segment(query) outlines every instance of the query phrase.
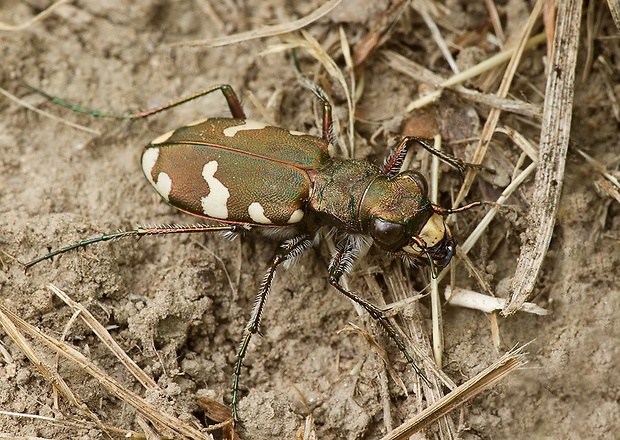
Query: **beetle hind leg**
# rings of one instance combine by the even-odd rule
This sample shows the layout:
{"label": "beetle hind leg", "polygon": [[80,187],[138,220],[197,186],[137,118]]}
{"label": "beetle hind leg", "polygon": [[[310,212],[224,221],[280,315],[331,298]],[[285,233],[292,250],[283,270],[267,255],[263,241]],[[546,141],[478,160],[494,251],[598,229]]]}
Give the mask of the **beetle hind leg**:
{"label": "beetle hind leg", "polygon": [[313,244],[307,235],[301,235],[287,240],[281,245],[280,249],[272,260],[271,265],[264,277],[258,292],[250,318],[245,328],[243,337],[240,344],[234,369],[231,407],[234,421],[238,421],[238,411],[237,407],[239,396],[239,380],[241,372],[242,363],[247,352],[252,335],[256,333],[260,334],[260,322],[266,301],[270,291],[276,273],[276,269],[282,264],[287,268],[306,250]]}
{"label": "beetle hind leg", "polygon": [[219,90],[224,96],[233,117],[237,119],[246,119],[240,100],[231,86],[227,84],[220,84],[208,88],[165,104],[161,106],[139,112],[129,115],[129,119],[140,119],[183,104]]}
{"label": "beetle hind leg", "polygon": [[42,90],[29,84],[25,84],[28,88],[56,104],[69,109],[75,112],[87,114],[95,117],[132,120],[144,118],[169,109],[207,95],[219,90],[224,96],[233,117],[239,119],[246,119],[246,117],[238,97],[231,86],[227,84],[216,85],[184,97],[172,101],[163,105],[133,113],[122,113],[106,112],[85,108],[71,103],[57,97],[53,96]]}

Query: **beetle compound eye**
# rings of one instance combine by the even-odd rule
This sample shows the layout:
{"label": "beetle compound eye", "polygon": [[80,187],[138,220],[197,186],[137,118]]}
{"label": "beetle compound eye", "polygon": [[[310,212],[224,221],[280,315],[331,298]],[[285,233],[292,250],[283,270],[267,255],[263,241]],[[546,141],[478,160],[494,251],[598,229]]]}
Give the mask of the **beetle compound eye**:
{"label": "beetle compound eye", "polygon": [[421,190],[422,194],[426,196],[428,193],[428,184],[426,179],[421,173],[414,171],[410,171],[408,174]]}
{"label": "beetle compound eye", "polygon": [[406,229],[405,225],[399,223],[388,221],[378,218],[372,218],[370,225],[370,234],[380,247],[389,251],[396,251],[401,249],[409,241],[405,233]]}

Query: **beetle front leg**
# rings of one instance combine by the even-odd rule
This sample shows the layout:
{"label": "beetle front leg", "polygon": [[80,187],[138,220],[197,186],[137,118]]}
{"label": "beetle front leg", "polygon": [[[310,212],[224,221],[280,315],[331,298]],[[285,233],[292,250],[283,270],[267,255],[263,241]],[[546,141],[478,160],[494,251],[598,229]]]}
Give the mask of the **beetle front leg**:
{"label": "beetle front leg", "polygon": [[237,408],[239,387],[239,380],[242,364],[248,348],[252,335],[256,333],[260,334],[260,322],[266,301],[274,279],[277,267],[283,264],[287,267],[290,264],[306,250],[311,246],[312,242],[305,234],[288,240],[281,245],[280,250],[273,259],[270,267],[263,279],[252,310],[250,318],[245,328],[244,333],[237,356],[234,371],[231,407],[234,421],[238,421],[238,412]]}
{"label": "beetle front leg", "polygon": [[339,281],[342,276],[351,270],[355,261],[358,257],[361,249],[360,239],[354,236],[350,236],[339,245],[329,265],[329,280],[330,284],[343,294],[364,308],[370,315],[384,330],[395,343],[398,348],[417,374],[429,387],[432,386],[429,381],[408,352],[402,340],[394,327],[385,315],[383,310],[356,294],[344,288]]}
{"label": "beetle front leg", "polygon": [[384,173],[390,176],[394,176],[401,172],[401,167],[410,148],[414,143],[417,143],[430,153],[459,171],[462,175],[467,169],[484,170],[495,175],[495,171],[483,166],[483,165],[466,162],[453,155],[437,149],[432,146],[425,140],[421,138],[413,136],[407,136],[401,140],[399,145],[386,160],[383,169]]}

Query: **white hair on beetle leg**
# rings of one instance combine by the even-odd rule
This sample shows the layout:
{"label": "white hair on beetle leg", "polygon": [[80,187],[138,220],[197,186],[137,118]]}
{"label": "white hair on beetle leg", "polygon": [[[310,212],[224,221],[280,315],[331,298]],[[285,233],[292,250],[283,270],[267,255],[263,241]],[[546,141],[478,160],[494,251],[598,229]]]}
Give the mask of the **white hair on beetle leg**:
{"label": "white hair on beetle leg", "polygon": [[301,255],[310,247],[312,246],[312,241],[306,236],[297,236],[284,242],[281,247],[289,252],[287,255],[286,260],[282,263],[283,267],[287,270],[291,268],[298,260]]}
{"label": "white hair on beetle leg", "polygon": [[[350,273],[359,257],[367,252],[372,243],[371,239],[364,235],[358,234],[348,234],[346,238],[340,241],[337,246],[335,251],[332,256],[328,269],[331,273],[336,265],[340,266],[343,275]],[[336,258],[339,253],[341,253],[340,257]]]}

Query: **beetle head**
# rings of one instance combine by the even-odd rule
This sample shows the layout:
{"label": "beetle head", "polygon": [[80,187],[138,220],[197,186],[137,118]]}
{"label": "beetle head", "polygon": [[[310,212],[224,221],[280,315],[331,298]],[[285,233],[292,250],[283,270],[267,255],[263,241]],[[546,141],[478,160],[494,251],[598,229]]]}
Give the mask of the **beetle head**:
{"label": "beetle head", "polygon": [[379,247],[389,252],[397,253],[414,264],[421,264],[442,268],[448,265],[455,251],[456,242],[444,219],[446,214],[453,212],[432,204],[427,196],[428,186],[424,177],[419,172],[407,171],[393,177],[379,176],[369,186],[361,203],[360,215],[364,231],[370,235]]}

